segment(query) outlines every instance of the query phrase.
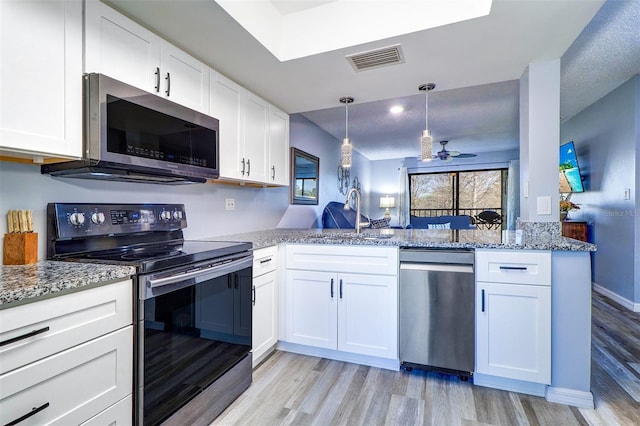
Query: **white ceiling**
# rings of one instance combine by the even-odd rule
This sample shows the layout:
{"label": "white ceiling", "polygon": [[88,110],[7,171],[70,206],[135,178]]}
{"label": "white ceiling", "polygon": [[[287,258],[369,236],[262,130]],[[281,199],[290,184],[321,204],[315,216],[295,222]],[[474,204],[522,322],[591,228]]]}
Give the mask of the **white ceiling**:
{"label": "white ceiling", "polygon": [[[561,114],[569,118],[640,71],[640,0],[609,0],[589,26],[585,28],[603,4],[603,0],[495,0],[488,16],[292,60],[281,62],[212,0],[165,1],[104,0],[239,83],[290,113],[301,113],[340,140],[344,135],[344,107],[337,100],[343,96],[353,96],[356,102],[349,107],[349,134],[356,150],[372,160],[418,155],[418,136],[424,127],[424,95],[416,89],[420,83],[433,82],[438,86],[429,96],[429,123],[435,139],[450,139],[449,149],[470,152],[492,151],[517,147],[518,107],[518,81],[528,63],[562,57]],[[347,55],[399,43],[406,57],[403,64],[356,72],[345,59]],[[312,12],[327,2],[273,0],[281,13]],[[386,108],[394,100],[405,104],[405,114],[390,117]],[[335,28],[328,19],[325,25],[337,32],[350,30]],[[373,0],[359,0],[364,7]]]}

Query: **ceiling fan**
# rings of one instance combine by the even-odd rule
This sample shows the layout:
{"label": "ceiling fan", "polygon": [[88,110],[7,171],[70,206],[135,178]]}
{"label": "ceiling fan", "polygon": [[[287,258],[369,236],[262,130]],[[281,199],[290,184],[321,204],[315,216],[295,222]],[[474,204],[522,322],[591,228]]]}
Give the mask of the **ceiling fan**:
{"label": "ceiling fan", "polygon": [[449,151],[445,148],[448,142],[447,140],[443,140],[439,142],[442,146],[442,150],[437,152],[432,158],[437,159],[444,161],[450,161],[454,158],[469,158],[476,157],[476,154],[468,153],[462,153],[458,151]]}

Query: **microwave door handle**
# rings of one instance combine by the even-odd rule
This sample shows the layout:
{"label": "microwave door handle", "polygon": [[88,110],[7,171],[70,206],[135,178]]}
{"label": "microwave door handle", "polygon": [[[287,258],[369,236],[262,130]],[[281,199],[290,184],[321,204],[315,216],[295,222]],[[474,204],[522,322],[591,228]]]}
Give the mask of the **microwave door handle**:
{"label": "microwave door handle", "polygon": [[149,279],[147,282],[149,287],[154,288],[179,283],[186,280],[192,279],[196,279],[200,282],[219,277],[242,269],[244,263],[251,264],[252,262],[251,258],[243,258],[226,263],[213,265],[206,268],[193,270],[165,277],[153,279]]}

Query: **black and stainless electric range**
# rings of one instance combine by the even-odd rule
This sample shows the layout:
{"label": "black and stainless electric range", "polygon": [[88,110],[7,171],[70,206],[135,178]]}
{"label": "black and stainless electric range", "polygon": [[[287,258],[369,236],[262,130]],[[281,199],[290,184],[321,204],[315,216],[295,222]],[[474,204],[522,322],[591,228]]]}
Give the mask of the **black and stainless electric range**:
{"label": "black and stainless electric range", "polygon": [[133,420],[137,425],[202,424],[207,425],[251,384],[252,278],[252,244],[235,242],[184,241],[182,229],[187,226],[184,204],[78,204],[56,203],[48,205],[47,259],[131,265],[137,269],[132,292],[138,303],[134,305],[134,345],[135,375]]}

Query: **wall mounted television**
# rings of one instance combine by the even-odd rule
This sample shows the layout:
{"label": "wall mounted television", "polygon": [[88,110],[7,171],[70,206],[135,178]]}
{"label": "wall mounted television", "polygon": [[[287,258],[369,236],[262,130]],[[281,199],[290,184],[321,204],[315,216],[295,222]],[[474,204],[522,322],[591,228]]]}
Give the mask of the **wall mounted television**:
{"label": "wall mounted television", "polygon": [[559,165],[560,193],[584,192],[584,187],[573,141],[572,141],[560,146]]}

